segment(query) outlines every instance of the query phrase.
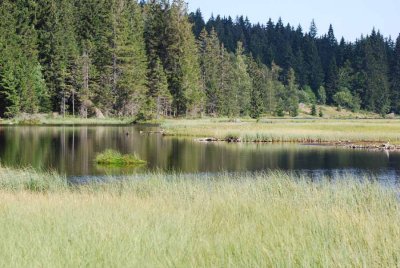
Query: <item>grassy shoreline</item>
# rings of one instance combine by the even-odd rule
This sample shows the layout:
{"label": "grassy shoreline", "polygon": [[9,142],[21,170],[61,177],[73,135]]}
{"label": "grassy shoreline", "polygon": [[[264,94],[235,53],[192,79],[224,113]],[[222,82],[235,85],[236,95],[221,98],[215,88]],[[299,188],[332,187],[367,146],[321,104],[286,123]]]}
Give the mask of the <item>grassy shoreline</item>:
{"label": "grassy shoreline", "polygon": [[400,120],[394,119],[381,119],[365,120],[355,119],[349,120],[319,119],[312,119],[308,120],[300,119],[262,119],[258,121],[254,120],[243,120],[236,122],[232,122],[228,119],[201,119],[193,120],[184,119],[180,120],[166,120],[160,124],[166,136],[201,138],[213,138],[217,140],[231,140],[245,142],[285,142],[308,143],[341,143],[346,144],[357,143],[370,145],[375,144],[388,143],[396,145],[400,145]]}
{"label": "grassy shoreline", "polygon": [[400,263],[400,224],[400,206],[396,189],[389,189],[370,181],[361,182],[350,177],[334,182],[324,181],[313,183],[306,178],[294,178],[289,174],[278,172],[236,177],[224,175],[187,179],[182,174],[167,179],[161,174],[149,174],[145,180],[129,179],[102,184],[72,187],[65,183],[65,179],[55,174],[40,173],[29,170],[22,171],[0,168],[0,258],[2,266],[39,267],[57,266],[62,267],[100,266],[145,267],[201,267],[336,266],[369,266],[398,267]]}
{"label": "grassy shoreline", "polygon": [[28,118],[20,118],[8,119],[0,120],[0,126],[5,125],[11,125],[34,126],[57,126],[90,125],[94,126],[121,125],[127,125],[135,123],[132,118],[106,118],[102,119],[94,118],[88,118],[68,117],[64,118],[60,117],[53,118],[50,116],[39,116],[37,117],[33,116]]}

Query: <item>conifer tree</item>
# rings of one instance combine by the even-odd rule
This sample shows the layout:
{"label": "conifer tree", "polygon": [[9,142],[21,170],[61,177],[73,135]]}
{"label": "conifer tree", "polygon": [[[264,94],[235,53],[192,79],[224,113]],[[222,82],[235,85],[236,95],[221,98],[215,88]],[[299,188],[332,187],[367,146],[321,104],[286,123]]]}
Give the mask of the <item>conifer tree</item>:
{"label": "conifer tree", "polygon": [[353,87],[354,77],[354,70],[351,66],[351,62],[347,61],[343,64],[345,65],[339,69],[338,74],[338,85],[339,89],[345,88],[350,89]]}
{"label": "conifer tree", "polygon": [[318,31],[316,24],[314,19],[312,19],[312,20],[309,31],[309,36],[313,39],[315,39],[317,37]]}
{"label": "conifer tree", "polygon": [[72,19],[75,14],[73,3],[71,0],[59,1],[52,1],[47,0],[39,2],[37,19],[36,26],[38,33],[39,58],[42,67],[44,76],[51,100],[51,106],[53,111],[60,111],[64,116],[68,109],[67,104],[71,103],[70,109],[74,114],[75,98],[75,92],[78,86],[77,68],[78,50],[75,34],[74,23]]}
{"label": "conifer tree", "polygon": [[130,0],[114,0],[113,5],[113,28],[114,35],[113,46],[113,90],[116,100],[116,108],[119,114],[126,116],[134,116],[138,114],[144,104],[147,91],[146,86],[146,75],[147,67],[145,49],[145,45],[143,35],[143,22],[140,8],[136,1]]}
{"label": "conifer tree", "polygon": [[391,75],[391,93],[392,107],[392,111],[399,114],[400,112],[400,35],[399,35],[396,41],[396,43],[394,53],[392,70]]}
{"label": "conifer tree", "polygon": [[238,42],[236,50],[235,59],[235,69],[233,89],[234,93],[233,93],[236,100],[238,106],[238,110],[240,115],[249,115],[250,109],[251,94],[252,88],[252,84],[251,79],[247,71],[248,69],[246,61],[246,56],[244,55],[244,51],[242,43]]}
{"label": "conifer tree", "polygon": [[284,113],[284,106],[283,102],[285,97],[284,90],[285,92],[284,86],[279,80],[280,74],[283,70],[273,62],[270,70],[267,74],[267,86],[266,91],[263,98],[264,100],[264,105],[269,113],[280,113],[280,114]]}
{"label": "conifer tree", "polygon": [[218,83],[218,87],[221,93],[221,98],[219,102],[218,111],[219,114],[225,116],[231,116],[229,117],[235,116],[239,113],[236,95],[235,88],[233,85],[234,81],[234,59],[235,61],[234,55],[228,53],[226,49],[222,43],[221,45],[219,60],[220,64],[219,67],[218,78],[219,76]]}
{"label": "conifer tree", "polygon": [[47,89],[43,79],[42,70],[38,59],[37,34],[34,24],[35,12],[35,2],[17,1],[4,1],[1,6],[2,20],[0,27],[0,31],[2,36],[0,49],[2,53],[1,67],[0,74],[1,78],[0,85],[0,101],[4,103],[7,107],[1,110],[6,116],[16,116],[19,112],[30,113],[36,113],[42,111],[47,111],[49,103]]}
{"label": "conifer tree", "polygon": [[250,57],[248,60],[248,72],[251,78],[252,82],[252,86],[250,100],[250,116],[255,119],[260,117],[260,116],[264,111],[263,94],[266,89],[267,85],[267,75],[262,65],[258,64]]}
{"label": "conifer tree", "polygon": [[321,62],[315,42],[311,37],[306,37],[305,42],[305,65],[307,76],[307,84],[316,92],[318,89],[323,83],[323,79],[324,75],[323,70],[321,64]]}
{"label": "conifer tree", "polygon": [[80,45],[80,56],[78,61],[81,77],[81,85],[79,94],[80,104],[80,112],[81,116],[86,117],[92,113],[94,108],[100,109],[106,115],[110,113],[114,103],[113,92],[113,47],[113,39],[114,35],[113,30],[112,1],[103,0],[93,1],[81,1],[75,0],[75,4],[77,13],[76,18],[77,36],[77,40]]}
{"label": "conifer tree", "polygon": [[147,74],[148,81],[147,108],[154,116],[154,113],[157,117],[161,114],[166,115],[174,115],[172,107],[173,98],[169,90],[168,79],[165,68],[167,59],[166,26],[166,21],[168,18],[168,12],[169,4],[165,1],[149,1],[143,5],[144,21],[144,35],[148,69]]}
{"label": "conifer tree", "polygon": [[369,38],[365,41],[364,50],[364,66],[366,74],[366,86],[364,96],[364,104],[367,109],[384,115],[388,112],[390,107],[389,96],[388,62],[383,37],[379,32],[377,34],[374,30]]}
{"label": "conifer tree", "polygon": [[17,27],[17,21],[14,12],[15,6],[11,1],[5,0],[0,7],[0,15],[2,19],[0,21],[0,96],[0,117],[8,116],[9,117],[16,116],[20,111],[20,105],[19,84],[20,83],[18,75],[19,61],[20,56],[22,53],[19,43],[19,38],[14,29]]}
{"label": "conifer tree", "polygon": [[212,114],[216,114],[218,109],[221,96],[221,92],[219,87],[220,65],[221,67],[220,56],[220,48],[221,46],[218,38],[216,33],[213,28],[209,35],[204,28],[200,35],[199,42],[200,63],[201,69],[201,77],[205,93],[207,98],[206,103],[206,109],[207,113]]}
{"label": "conifer tree", "polygon": [[[216,110],[218,116],[227,116],[229,112],[228,111],[227,103],[232,100],[229,92],[231,88],[230,86],[231,66],[229,61],[230,57],[225,48],[221,42],[218,58],[217,58],[219,63],[218,68],[217,87],[221,96],[217,101],[217,106]],[[230,96],[228,97],[225,96]]]}
{"label": "conifer tree", "polygon": [[149,89],[153,89],[152,91],[148,91],[148,97],[147,108],[151,113],[155,113],[157,117],[160,115],[166,116],[171,115],[171,107],[173,99],[169,91],[167,77],[165,73],[164,69],[159,58],[157,58],[153,69],[150,73],[148,79],[148,85]]}
{"label": "conifer tree", "polygon": [[296,83],[295,73],[293,69],[290,69],[288,75],[288,81],[286,87],[286,98],[285,96],[287,110],[292,117],[294,117],[298,116],[299,110],[298,86]]}
{"label": "conifer tree", "polygon": [[198,37],[199,37],[201,33],[205,28],[206,24],[205,23],[200,9],[197,9],[196,12],[190,14],[189,19],[193,26],[193,32],[197,38]]}
{"label": "conifer tree", "polygon": [[186,3],[182,0],[173,0],[170,8],[168,12],[168,16],[166,28],[167,35],[166,36],[167,48],[166,46],[167,56],[166,61],[164,66],[168,77],[170,91],[174,99],[174,108],[178,114],[191,113],[195,114],[202,111],[204,107],[204,94],[201,90],[200,73],[200,69],[198,56],[198,52],[194,36],[192,32],[192,27],[188,20]]}
{"label": "conifer tree", "polygon": [[332,58],[328,68],[326,80],[326,90],[327,100],[331,105],[334,96],[338,90],[338,79],[339,81],[338,72],[338,68],[336,64],[336,60],[333,56]]}
{"label": "conifer tree", "polygon": [[[148,60],[148,77],[159,77],[159,65],[160,61],[164,70],[167,56],[166,29],[165,31],[167,16],[168,4],[161,1],[153,1],[148,1],[148,3],[144,5],[143,9],[144,17],[144,33],[146,49],[146,52]],[[149,91],[151,96],[156,96],[158,89],[154,87],[155,83],[149,83]]]}

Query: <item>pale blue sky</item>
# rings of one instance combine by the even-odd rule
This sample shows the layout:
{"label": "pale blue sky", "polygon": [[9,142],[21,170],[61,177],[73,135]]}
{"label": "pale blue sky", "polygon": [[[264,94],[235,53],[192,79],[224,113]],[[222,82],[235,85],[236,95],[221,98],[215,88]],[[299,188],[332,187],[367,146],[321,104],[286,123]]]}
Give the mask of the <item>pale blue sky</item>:
{"label": "pale blue sky", "polygon": [[308,31],[311,20],[315,19],[320,34],[326,33],[331,22],[334,27],[336,37],[339,39],[343,36],[348,40],[353,41],[358,38],[363,34],[365,35],[370,33],[373,27],[380,30],[384,36],[392,35],[392,39],[396,39],[400,31],[400,0],[248,0],[244,1],[214,0],[187,0],[190,12],[200,8],[206,20],[210,17],[211,13],[215,15],[230,16],[234,18],[238,15],[247,15],[252,23],[266,23],[270,17],[276,22],[281,16],[286,26],[288,22],[292,25],[296,26],[301,23],[303,30]]}

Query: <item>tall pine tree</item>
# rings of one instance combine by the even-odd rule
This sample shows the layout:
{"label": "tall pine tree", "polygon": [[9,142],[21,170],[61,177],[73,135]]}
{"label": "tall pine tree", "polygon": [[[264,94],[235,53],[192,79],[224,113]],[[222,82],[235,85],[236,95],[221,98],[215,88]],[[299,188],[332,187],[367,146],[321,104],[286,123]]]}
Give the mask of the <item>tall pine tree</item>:
{"label": "tall pine tree", "polygon": [[389,94],[389,80],[388,76],[389,72],[387,55],[385,49],[385,45],[383,37],[380,33],[373,30],[372,34],[365,40],[364,49],[364,66],[366,74],[366,85],[364,95],[364,104],[367,109],[384,115],[388,112],[390,107]]}
{"label": "tall pine tree", "polygon": [[204,28],[201,34],[200,33],[199,46],[201,69],[201,74],[204,90],[207,98],[206,103],[206,109],[207,113],[212,114],[217,114],[220,104],[221,92],[219,87],[220,67],[220,48],[221,46],[218,38],[216,33],[213,28],[209,35]]}
{"label": "tall pine tree", "polygon": [[252,82],[250,77],[248,73],[247,58],[244,54],[244,50],[241,42],[238,42],[236,50],[235,59],[235,68],[233,89],[234,93],[234,98],[236,98],[236,102],[238,106],[239,115],[249,115],[250,111],[250,107],[252,86]]}
{"label": "tall pine tree", "polygon": [[143,34],[143,23],[141,9],[137,2],[133,0],[114,0],[113,5],[113,30],[114,34],[113,41],[113,87],[113,93],[116,98],[116,109],[120,115],[129,116],[135,116],[140,112],[146,100],[147,85],[146,77],[147,67],[146,61],[145,46]]}
{"label": "tall pine tree", "polygon": [[168,12],[168,16],[166,28],[166,39],[167,45],[166,49],[167,55],[165,64],[165,68],[168,78],[170,91],[174,99],[174,108],[178,114],[193,113],[195,114],[202,111],[204,107],[204,95],[201,89],[200,73],[200,69],[198,56],[198,52],[194,36],[192,32],[192,27],[188,20],[187,9],[187,4],[182,0],[173,0]]}
{"label": "tall pine tree", "polygon": [[391,96],[392,104],[391,102],[392,111],[397,113],[398,115],[400,112],[400,33],[397,39],[394,52],[393,61],[393,63],[391,75]]}

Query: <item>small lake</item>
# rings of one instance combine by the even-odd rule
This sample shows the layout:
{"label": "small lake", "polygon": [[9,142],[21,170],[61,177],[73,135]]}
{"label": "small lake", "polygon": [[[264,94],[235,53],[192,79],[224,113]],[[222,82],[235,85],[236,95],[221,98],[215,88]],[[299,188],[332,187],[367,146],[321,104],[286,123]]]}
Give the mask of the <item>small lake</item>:
{"label": "small lake", "polygon": [[[400,179],[400,153],[361,151],[341,148],[295,144],[242,144],[214,143],[200,143],[188,138],[178,138],[164,137],[159,134],[148,134],[149,131],[157,131],[157,127],[135,126],[71,126],[61,127],[39,126],[0,126],[0,160],[3,166],[18,167],[31,166],[40,170],[53,170],[72,178],[91,176],[135,174],[150,171],[174,171],[186,173],[247,172],[254,172],[270,170],[280,170],[300,172],[310,175],[322,175],[333,176],[345,173],[362,174],[366,173],[377,176],[383,180],[388,180],[396,184]],[[94,161],[96,154],[107,149],[114,149],[124,153],[135,153],[141,158],[149,162],[146,167],[121,169],[111,169],[98,166]]]}

